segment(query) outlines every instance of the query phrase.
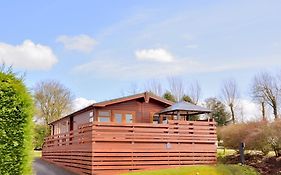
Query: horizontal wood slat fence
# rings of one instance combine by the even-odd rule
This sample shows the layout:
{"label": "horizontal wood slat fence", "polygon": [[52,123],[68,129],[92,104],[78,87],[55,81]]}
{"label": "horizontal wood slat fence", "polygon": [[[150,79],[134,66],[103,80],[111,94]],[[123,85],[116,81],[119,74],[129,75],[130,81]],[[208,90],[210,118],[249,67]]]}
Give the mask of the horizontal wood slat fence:
{"label": "horizontal wood slat fence", "polygon": [[71,170],[79,174],[115,174],[124,171],[147,169],[160,167],[202,164],[212,164],[216,163],[216,127],[214,121],[169,121],[169,124],[149,124],[141,123],[127,124],[105,123],[94,122],[80,126],[78,130],[72,131],[68,133],[60,134],[51,136],[45,139],[42,155],[44,159]]}

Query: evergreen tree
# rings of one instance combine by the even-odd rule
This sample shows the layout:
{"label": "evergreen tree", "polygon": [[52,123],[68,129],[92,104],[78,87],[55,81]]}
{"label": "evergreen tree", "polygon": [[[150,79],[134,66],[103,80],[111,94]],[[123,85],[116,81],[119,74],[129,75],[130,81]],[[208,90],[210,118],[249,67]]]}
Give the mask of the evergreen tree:
{"label": "evergreen tree", "polygon": [[163,98],[164,98],[173,102],[176,102],[176,98],[174,96],[170,91],[166,91],[163,96]]}
{"label": "evergreen tree", "polygon": [[191,97],[187,95],[183,95],[182,100],[183,101],[184,101],[194,104],[194,103],[191,98]]}
{"label": "evergreen tree", "polygon": [[206,106],[213,111],[209,114],[210,118],[212,118],[216,121],[218,126],[222,126],[227,124],[231,119],[231,115],[230,113],[226,111],[226,107],[222,102],[215,98],[208,98],[206,101]]}

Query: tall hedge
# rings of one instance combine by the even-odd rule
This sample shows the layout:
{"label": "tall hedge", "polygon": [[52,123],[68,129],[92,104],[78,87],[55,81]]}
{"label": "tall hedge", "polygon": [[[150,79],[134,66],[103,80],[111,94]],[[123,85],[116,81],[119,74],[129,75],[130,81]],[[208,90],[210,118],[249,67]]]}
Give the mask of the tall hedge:
{"label": "tall hedge", "polygon": [[32,118],[33,114],[33,102],[30,94],[24,84],[21,78],[19,78],[11,71],[6,71],[0,70],[0,175],[28,175],[32,174],[32,142],[33,122]]}

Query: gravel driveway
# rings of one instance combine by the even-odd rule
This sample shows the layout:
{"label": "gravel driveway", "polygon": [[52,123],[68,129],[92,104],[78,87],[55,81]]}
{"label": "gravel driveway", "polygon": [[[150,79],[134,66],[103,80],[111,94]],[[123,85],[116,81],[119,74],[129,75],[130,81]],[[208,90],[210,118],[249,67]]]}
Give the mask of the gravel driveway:
{"label": "gravel driveway", "polygon": [[77,174],[70,172],[64,169],[53,164],[47,162],[39,158],[35,158],[34,162],[33,163],[33,169],[35,174],[38,175],[77,175]]}

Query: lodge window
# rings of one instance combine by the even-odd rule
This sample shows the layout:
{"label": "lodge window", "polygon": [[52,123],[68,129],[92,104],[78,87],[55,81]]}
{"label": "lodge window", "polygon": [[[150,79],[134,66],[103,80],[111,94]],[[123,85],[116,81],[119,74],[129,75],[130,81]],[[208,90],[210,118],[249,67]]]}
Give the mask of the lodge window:
{"label": "lodge window", "polygon": [[114,116],[114,122],[118,123],[122,123],[122,114],[118,113],[115,113]]}
{"label": "lodge window", "polygon": [[111,116],[110,118],[111,114],[110,116],[110,111],[98,111],[98,122],[110,122],[111,120]]}
{"label": "lodge window", "polygon": [[110,117],[110,111],[99,111],[98,114],[99,116],[103,116]]}
{"label": "lodge window", "polygon": [[118,123],[132,123],[134,122],[134,118],[135,112],[133,111],[128,111],[114,110],[113,113],[113,122]]}
{"label": "lodge window", "polygon": [[94,118],[93,117],[93,112],[90,112],[89,115],[89,122],[93,122]]}
{"label": "lodge window", "polygon": [[126,121],[126,123],[133,123],[133,115],[131,114],[127,114],[125,115]]}
{"label": "lodge window", "polygon": [[98,118],[98,122],[110,122],[110,117],[103,117],[99,116]]}

